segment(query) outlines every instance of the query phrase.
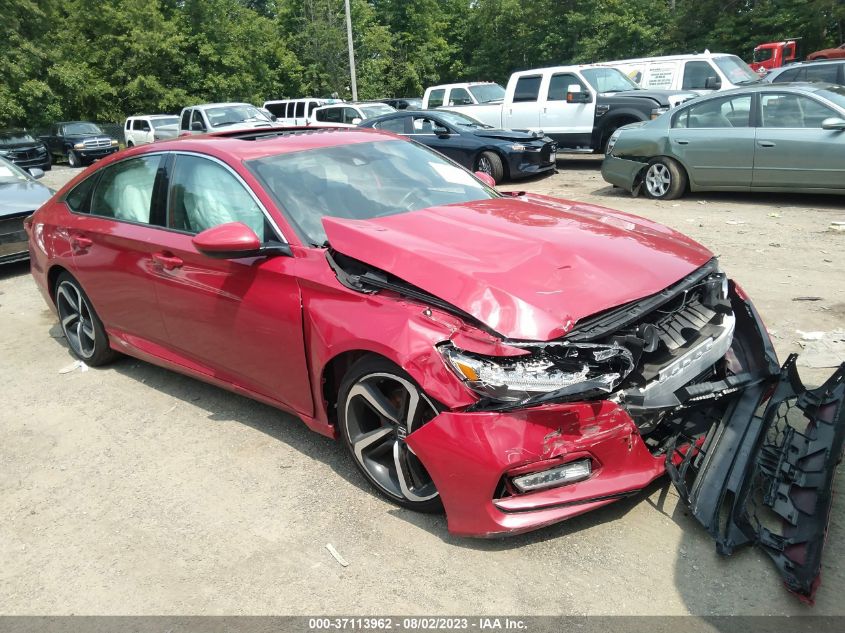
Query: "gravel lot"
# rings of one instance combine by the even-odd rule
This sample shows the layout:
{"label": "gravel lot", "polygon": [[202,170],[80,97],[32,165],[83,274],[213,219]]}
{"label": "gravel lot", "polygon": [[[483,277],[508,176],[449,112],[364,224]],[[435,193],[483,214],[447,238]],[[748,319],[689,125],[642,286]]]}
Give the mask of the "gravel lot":
{"label": "gravel lot", "polygon": [[[444,517],[416,515],[373,495],[339,445],[307,430],[299,421],[276,410],[128,357],[105,369],[59,373],[73,362],[54,319],[31,280],[25,264],[0,269],[0,318],[3,324],[0,371],[5,400],[0,419],[0,614],[467,614],[845,614],[845,501],[836,498],[817,603],[811,610],[783,590],[776,569],[762,552],[747,548],[730,559],[721,559],[704,531],[686,515],[669,483],[663,479],[636,497],[539,532],[504,540],[467,540],[448,535]],[[797,331],[831,330],[845,323],[845,234],[828,230],[831,221],[844,219],[843,198],[789,195],[694,195],[672,203],[633,198],[604,184],[596,158],[560,159],[558,175],[508,186],[617,208],[658,220],[693,236],[721,256],[722,265],[753,296],[782,356],[799,349]],[[44,180],[56,188],[76,172],[57,166]],[[805,370],[805,381],[815,385],[833,370]],[[350,564],[343,569],[324,547],[331,543]]]}

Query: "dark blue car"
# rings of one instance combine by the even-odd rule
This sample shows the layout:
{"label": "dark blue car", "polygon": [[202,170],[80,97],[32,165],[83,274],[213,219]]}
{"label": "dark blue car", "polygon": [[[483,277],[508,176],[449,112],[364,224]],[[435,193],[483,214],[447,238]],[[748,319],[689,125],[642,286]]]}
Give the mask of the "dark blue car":
{"label": "dark blue car", "polygon": [[554,170],[556,165],[556,141],[537,132],[495,129],[465,115],[446,111],[411,111],[405,110],[364,121],[361,126],[390,131],[417,141],[443,154],[470,170],[487,173],[498,183],[504,180],[531,176]]}

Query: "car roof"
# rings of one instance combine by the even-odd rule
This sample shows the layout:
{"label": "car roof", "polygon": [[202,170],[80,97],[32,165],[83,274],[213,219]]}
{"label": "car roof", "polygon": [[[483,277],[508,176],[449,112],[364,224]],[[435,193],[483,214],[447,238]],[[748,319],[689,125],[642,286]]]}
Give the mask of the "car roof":
{"label": "car roof", "polygon": [[217,103],[213,103],[199,104],[187,106],[182,110],[191,108],[196,109],[203,109],[215,107],[232,106],[249,106],[256,107],[251,104],[244,102],[221,102]]}
{"label": "car roof", "polygon": [[820,60],[816,61],[812,60],[808,60],[793,62],[778,68],[773,69],[767,74],[774,75],[779,74],[787,70],[797,68],[822,66],[840,64],[845,64],[845,59],[829,59],[827,60]]}
{"label": "car roof", "polygon": [[153,151],[174,151],[189,152],[193,151],[222,158],[226,157],[236,162],[320,148],[385,140],[397,140],[396,136],[382,131],[355,127],[342,128],[328,127],[274,127],[199,135],[190,135],[146,145],[130,151],[134,153],[143,154]]}

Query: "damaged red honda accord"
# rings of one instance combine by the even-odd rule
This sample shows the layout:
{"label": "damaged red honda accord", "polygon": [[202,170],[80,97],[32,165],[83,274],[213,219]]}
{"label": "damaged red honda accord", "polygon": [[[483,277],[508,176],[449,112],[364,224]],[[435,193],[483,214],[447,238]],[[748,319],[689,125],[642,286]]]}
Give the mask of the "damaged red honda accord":
{"label": "damaged red honda accord", "polygon": [[816,391],[802,388],[791,358],[782,368],[752,303],[704,247],[671,229],[621,212],[535,195],[499,193],[451,161],[414,142],[374,130],[269,130],[192,137],[121,151],[78,176],[28,220],[33,277],[58,317],[73,353],[91,366],[105,364],[118,352],[156,363],[295,413],[314,431],[343,440],[360,472],[379,492],[398,504],[421,511],[445,510],[450,532],[474,537],[521,532],[554,523],[635,493],[667,471],[692,512],[712,534],[724,554],[745,543],[758,543],[775,560],[790,588],[810,600],[817,581],[830,504],[833,469],[842,451],[845,391],[843,368]]}

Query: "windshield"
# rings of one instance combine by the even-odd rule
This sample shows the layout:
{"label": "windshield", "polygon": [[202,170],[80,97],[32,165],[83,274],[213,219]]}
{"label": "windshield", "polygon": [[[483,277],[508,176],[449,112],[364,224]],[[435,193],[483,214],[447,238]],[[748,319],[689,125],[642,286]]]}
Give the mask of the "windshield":
{"label": "windshield", "polygon": [[593,68],[584,70],[583,69],[582,73],[594,90],[600,93],[615,92],[621,92],[640,89],[629,77],[615,68]]}
{"label": "windshield", "polygon": [[378,140],[288,153],[247,161],[246,166],[257,176],[279,205],[305,242],[316,246],[325,245],[326,236],[321,220],[325,216],[349,219],[369,219],[409,212],[428,207],[494,198],[499,194],[435,152],[415,143],[399,140]]}
{"label": "windshield", "polygon": [[469,116],[459,113],[437,110],[437,116],[442,119],[450,125],[459,126],[483,128],[490,128],[491,126],[485,124]]}
{"label": "windshield", "polygon": [[831,85],[824,89],[816,92],[817,95],[822,97],[844,109],[845,109],[845,86],[837,85]]}
{"label": "windshield", "polygon": [[30,134],[25,131],[16,131],[6,130],[4,131],[0,131],[0,144],[9,144],[34,143],[35,139]]}
{"label": "windshield", "polygon": [[33,179],[21,169],[12,163],[0,157],[0,184],[12,184],[20,182],[25,182]]}
{"label": "windshield", "polygon": [[503,101],[505,94],[505,89],[499,84],[492,83],[490,84],[486,84],[469,86],[468,89],[478,103],[485,103],[495,101]]}
{"label": "windshield", "polygon": [[154,129],[170,125],[177,126],[179,122],[179,117],[174,116],[172,117],[166,117],[151,119],[151,122]]}
{"label": "windshield", "polygon": [[719,68],[725,75],[731,83],[738,85],[761,82],[760,76],[751,69],[746,63],[735,55],[725,56],[715,57],[713,60]]}
{"label": "windshield", "polygon": [[253,106],[249,105],[232,105],[210,108],[206,112],[209,122],[212,127],[218,127],[250,121],[267,122],[272,122],[266,116]]}
{"label": "windshield", "polygon": [[365,119],[372,118],[392,113],[396,111],[393,107],[385,104],[380,104],[376,105],[372,105],[360,106],[360,109]]}
{"label": "windshield", "polygon": [[102,130],[95,124],[87,122],[66,124],[64,127],[64,134],[67,135],[104,134]]}
{"label": "windshield", "polygon": [[769,48],[764,48],[760,49],[755,49],[753,52],[753,62],[762,62],[771,59],[773,56],[773,49]]}

